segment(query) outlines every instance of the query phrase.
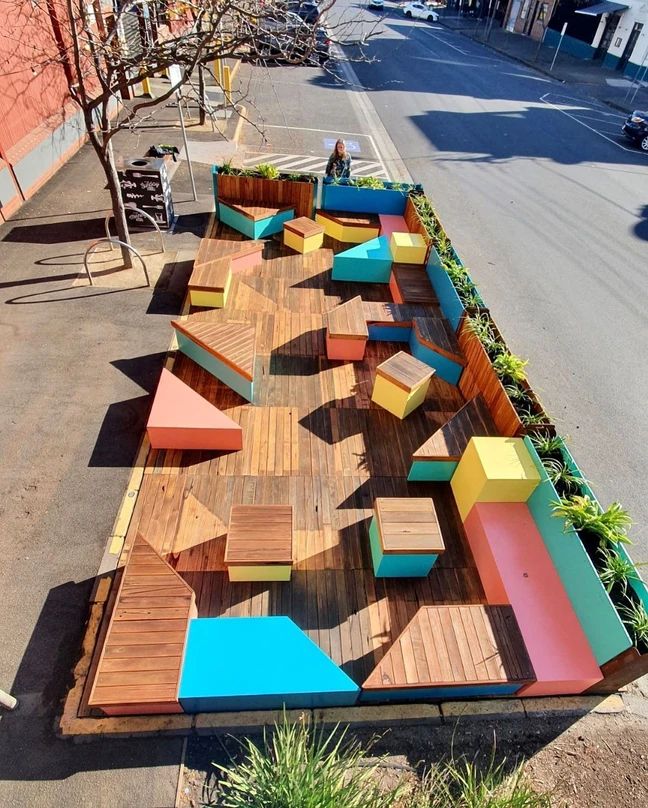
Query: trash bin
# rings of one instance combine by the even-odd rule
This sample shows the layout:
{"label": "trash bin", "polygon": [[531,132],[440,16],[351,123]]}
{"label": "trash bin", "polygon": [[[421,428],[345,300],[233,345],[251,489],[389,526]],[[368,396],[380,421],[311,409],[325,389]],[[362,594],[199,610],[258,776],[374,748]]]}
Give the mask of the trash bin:
{"label": "trash bin", "polygon": [[126,217],[129,227],[138,228],[151,226],[148,219],[132,208],[138,208],[151,215],[161,229],[168,229],[173,222],[174,212],[171,188],[165,159],[153,157],[121,158],[117,166],[123,201],[126,207]]}

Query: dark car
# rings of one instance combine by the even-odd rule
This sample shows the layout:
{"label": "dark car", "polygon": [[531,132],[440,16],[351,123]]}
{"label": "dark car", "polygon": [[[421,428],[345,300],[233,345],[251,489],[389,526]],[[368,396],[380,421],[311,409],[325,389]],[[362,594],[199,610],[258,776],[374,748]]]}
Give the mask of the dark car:
{"label": "dark car", "polygon": [[645,152],[648,152],[648,112],[636,110],[630,114],[623,125],[622,130],[625,136]]}

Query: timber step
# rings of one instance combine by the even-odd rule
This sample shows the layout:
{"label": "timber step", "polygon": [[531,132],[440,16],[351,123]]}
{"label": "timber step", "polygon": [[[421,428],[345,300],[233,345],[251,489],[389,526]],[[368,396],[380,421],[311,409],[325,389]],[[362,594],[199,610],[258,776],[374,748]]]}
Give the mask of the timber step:
{"label": "timber step", "polygon": [[361,296],[357,296],[336,307],[327,313],[326,318],[328,331],[328,335],[333,338],[368,339],[368,331],[364,315],[363,302]]}
{"label": "timber step", "polygon": [[219,198],[219,204],[225,205],[237,213],[254,222],[258,222],[278,215],[294,209],[294,206],[270,206],[261,202],[249,202],[245,204],[241,204],[231,200]]}
{"label": "timber step", "polygon": [[477,396],[468,402],[453,416],[430,436],[413,454],[413,460],[432,461],[436,460],[453,461],[458,462],[463,454],[471,438],[477,436],[498,436],[498,432],[484,400],[481,396]]}
{"label": "timber step", "polygon": [[89,698],[89,705],[108,715],[123,715],[153,712],[183,712],[178,700],[178,690],[187,631],[190,619],[196,617],[195,595],[192,589],[138,532],[127,560]]}
{"label": "timber step", "polygon": [[390,289],[395,302],[402,304],[438,305],[438,301],[427,275],[422,267],[409,264],[401,264],[393,263],[392,268],[392,275],[390,283]]}
{"label": "timber step", "polygon": [[450,360],[462,366],[466,364],[455,333],[445,318],[439,317],[414,317],[412,322],[414,336],[420,345],[444,356]]}
{"label": "timber step", "polygon": [[218,359],[237,373],[252,381],[254,372],[255,348],[255,329],[252,325],[241,323],[230,323],[214,322],[205,318],[203,314],[189,315],[185,320],[171,322],[174,328],[205,351]]}

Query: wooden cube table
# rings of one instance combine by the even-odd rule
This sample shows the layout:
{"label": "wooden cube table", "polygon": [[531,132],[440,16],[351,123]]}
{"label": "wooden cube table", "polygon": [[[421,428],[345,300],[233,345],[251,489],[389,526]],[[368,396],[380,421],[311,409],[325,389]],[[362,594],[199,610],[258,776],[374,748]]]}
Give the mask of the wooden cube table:
{"label": "wooden cube table", "polygon": [[309,253],[322,247],[324,232],[324,227],[318,223],[306,217],[300,217],[284,223],[284,244],[303,254]]}
{"label": "wooden cube table", "polygon": [[374,501],[374,515],[370,524],[370,544],[375,577],[424,577],[428,575],[440,553],[444,552],[445,548],[432,498],[380,498]]}
{"label": "wooden cube table", "polygon": [[293,534],[292,505],[232,505],[224,559],[231,581],[290,581],[293,560]]}
{"label": "wooden cube table", "polygon": [[434,369],[407,353],[401,351],[377,366],[373,392],[372,400],[393,414],[402,419],[408,415],[424,401]]}

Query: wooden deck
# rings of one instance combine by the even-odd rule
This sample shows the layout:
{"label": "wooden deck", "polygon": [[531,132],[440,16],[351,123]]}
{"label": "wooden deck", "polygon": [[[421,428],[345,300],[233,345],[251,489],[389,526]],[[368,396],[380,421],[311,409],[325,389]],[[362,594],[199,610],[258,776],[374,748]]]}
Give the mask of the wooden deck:
{"label": "wooden deck", "polygon": [[[243,451],[226,453],[151,450],[125,547],[126,553],[139,530],[195,591],[198,616],[288,615],[358,683],[362,684],[422,606],[485,603],[484,594],[448,484],[407,483],[413,453],[465,403],[458,389],[433,375],[424,404],[403,422],[370,401],[377,366],[403,348],[401,344],[369,341],[364,362],[344,363],[327,360],[325,346],[326,312],[361,293],[375,317],[439,316],[437,307],[405,306],[393,308],[386,285],[334,283],[329,279],[333,255],[329,248],[298,256],[277,241],[268,241],[261,266],[243,270],[233,277],[227,309],[203,313],[209,323],[241,322],[255,328],[255,405],[249,404],[185,356],[177,354],[173,372],[243,427]],[[372,567],[367,531],[376,497],[413,497],[432,497],[447,549],[425,579],[375,579]],[[293,539],[294,566],[291,582],[230,582],[224,565],[225,539],[232,504],[291,504],[294,512]],[[222,237],[231,238],[231,232],[223,227]]]}

